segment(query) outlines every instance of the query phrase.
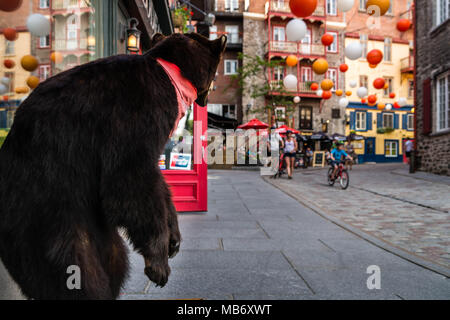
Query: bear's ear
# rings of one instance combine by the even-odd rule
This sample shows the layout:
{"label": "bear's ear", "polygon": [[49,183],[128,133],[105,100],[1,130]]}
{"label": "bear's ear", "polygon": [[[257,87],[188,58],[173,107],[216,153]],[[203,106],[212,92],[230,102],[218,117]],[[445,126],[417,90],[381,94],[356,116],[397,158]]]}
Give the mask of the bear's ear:
{"label": "bear's ear", "polygon": [[227,40],[227,36],[223,35],[221,37],[213,41],[212,42],[214,47],[214,51],[218,53],[220,53],[224,51],[226,46]]}
{"label": "bear's ear", "polygon": [[164,35],[160,33],[156,33],[151,40],[150,44],[150,48],[152,48],[159,42],[165,39],[165,36]]}

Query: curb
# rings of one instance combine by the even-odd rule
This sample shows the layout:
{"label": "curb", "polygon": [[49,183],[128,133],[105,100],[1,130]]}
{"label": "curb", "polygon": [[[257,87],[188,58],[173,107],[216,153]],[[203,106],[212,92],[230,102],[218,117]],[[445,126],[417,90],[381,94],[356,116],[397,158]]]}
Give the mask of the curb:
{"label": "curb", "polygon": [[327,213],[322,209],[304,198],[282,189],[278,186],[272,183],[265,177],[262,179],[267,183],[281,191],[313,211],[319,215],[346,230],[374,245],[403,259],[429,270],[444,276],[450,279],[450,270],[444,267],[417,256],[414,254],[406,251],[392,244],[364,232],[359,229],[349,225],[334,217]]}

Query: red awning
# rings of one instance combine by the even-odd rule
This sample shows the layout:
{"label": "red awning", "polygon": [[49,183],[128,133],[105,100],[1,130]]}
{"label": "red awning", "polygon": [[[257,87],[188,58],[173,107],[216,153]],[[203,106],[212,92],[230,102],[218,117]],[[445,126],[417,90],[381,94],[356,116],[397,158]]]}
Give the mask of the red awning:
{"label": "red awning", "polygon": [[274,131],[280,134],[286,134],[288,130],[289,131],[290,131],[294,134],[300,134],[300,131],[297,130],[293,128],[291,128],[286,125],[283,125],[281,126]]}
{"label": "red awning", "polygon": [[239,126],[237,127],[240,129],[245,129],[243,130],[253,129],[257,130],[258,129],[265,129],[269,128],[269,125],[255,118],[246,123]]}

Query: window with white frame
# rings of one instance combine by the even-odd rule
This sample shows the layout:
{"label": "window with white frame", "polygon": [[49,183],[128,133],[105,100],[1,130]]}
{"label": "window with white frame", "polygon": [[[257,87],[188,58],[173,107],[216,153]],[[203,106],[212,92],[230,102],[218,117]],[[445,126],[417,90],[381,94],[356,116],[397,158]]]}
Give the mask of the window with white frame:
{"label": "window with white frame", "polygon": [[414,115],[412,114],[408,114],[407,117],[407,130],[414,130]]}
{"label": "window with white frame", "polygon": [[337,70],[336,68],[329,68],[329,69],[326,74],[326,77],[331,80],[332,80],[334,85],[333,87],[334,89],[338,89],[338,85]]}
{"label": "window with white frame", "polygon": [[40,0],[39,3],[39,8],[41,9],[45,9],[49,8],[49,0]]}
{"label": "window with white frame", "polygon": [[366,11],[366,1],[368,0],[359,0],[359,11]]}
{"label": "window with white frame", "polygon": [[337,9],[336,4],[337,0],[327,0],[326,6],[327,10],[327,14],[333,15],[337,15]]}
{"label": "window with white frame", "polygon": [[450,100],[450,72],[447,73],[437,78],[436,85],[436,97],[437,113],[437,130],[439,131],[443,130],[450,129],[450,106],[449,108]]}
{"label": "window with white frame", "polygon": [[391,113],[384,113],[383,116],[383,127],[386,128],[394,128],[394,115]]}
{"label": "window with white frame", "polygon": [[434,25],[437,26],[441,24],[446,21],[449,17],[450,13],[450,0],[436,0],[434,8],[435,10],[434,16],[435,18]]}
{"label": "window with white frame", "polygon": [[39,37],[39,47],[41,48],[45,48],[50,46],[50,39],[48,34],[47,36],[45,36]]}
{"label": "window with white frame", "polygon": [[278,81],[282,81],[284,78],[284,67],[282,66],[275,66],[273,70],[273,80]]}
{"label": "window with white frame", "polygon": [[222,106],[222,116],[229,118],[231,118],[235,119],[236,117],[236,105],[231,105],[225,104],[223,105]]}
{"label": "window with white frame", "polygon": [[384,61],[391,62],[392,58],[392,38],[385,38],[384,43],[384,55],[383,57]]}
{"label": "window with white frame", "polygon": [[414,80],[408,80],[408,96],[409,98],[413,98],[414,96]]}
{"label": "window with white frame", "polygon": [[14,55],[15,53],[15,41],[10,41],[5,39],[5,55]]}
{"label": "window with white frame", "polygon": [[240,42],[239,37],[239,26],[235,25],[228,25],[226,26],[225,27],[225,31],[227,35],[229,44],[230,43],[234,43],[235,44]]}
{"label": "window with white frame", "polygon": [[336,53],[337,53],[338,49],[338,33],[336,32],[327,32],[333,36],[333,43],[329,46],[327,48],[327,52]]}
{"label": "window with white frame", "polygon": [[312,81],[312,68],[310,67],[301,67],[301,82],[305,82]]}
{"label": "window with white frame", "polygon": [[225,11],[231,11],[229,12],[238,11],[239,9],[239,0],[225,0]]}
{"label": "window with white frame", "polygon": [[274,27],[273,28],[273,40],[276,41],[285,41],[285,27],[282,27],[276,26]]}
{"label": "window with white frame", "polygon": [[217,31],[217,26],[212,26],[209,28],[210,32],[209,39],[212,40],[216,40],[218,38]]}
{"label": "window with white frame", "polygon": [[367,55],[368,47],[368,35],[366,34],[360,34],[360,43],[362,47],[362,58],[365,59]]}
{"label": "window with white frame", "polygon": [[387,88],[385,89],[383,89],[383,94],[385,97],[389,97],[390,93],[394,92],[393,91],[393,78],[385,78],[385,83],[387,84]]}
{"label": "window with white frame", "polygon": [[225,60],[224,61],[224,74],[226,75],[230,75],[237,74],[238,66],[238,60],[236,59],[227,59]]}
{"label": "window with white frame", "polygon": [[355,126],[356,130],[366,130],[366,112],[356,112]]}
{"label": "window with white frame", "polygon": [[39,68],[39,77],[41,81],[45,81],[46,79],[50,77],[50,65],[40,65]]}
{"label": "window with white frame", "polygon": [[388,157],[397,157],[398,155],[398,141],[386,140],[385,143],[385,156]]}

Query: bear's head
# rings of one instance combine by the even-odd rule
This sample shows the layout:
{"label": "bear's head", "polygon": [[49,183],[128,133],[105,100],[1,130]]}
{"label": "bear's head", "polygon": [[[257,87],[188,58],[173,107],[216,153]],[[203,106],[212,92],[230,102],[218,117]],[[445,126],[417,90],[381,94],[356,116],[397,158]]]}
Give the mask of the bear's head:
{"label": "bear's head", "polygon": [[192,83],[197,90],[198,97],[196,103],[202,106],[206,105],[209,92],[216,73],[217,68],[226,46],[227,38],[224,36],[212,41],[203,36],[196,33],[191,33],[187,34],[174,34],[167,37],[157,33],[152,39],[151,44],[151,49],[144,55],[154,58],[161,58],[175,64],[180,68],[182,75]]}

